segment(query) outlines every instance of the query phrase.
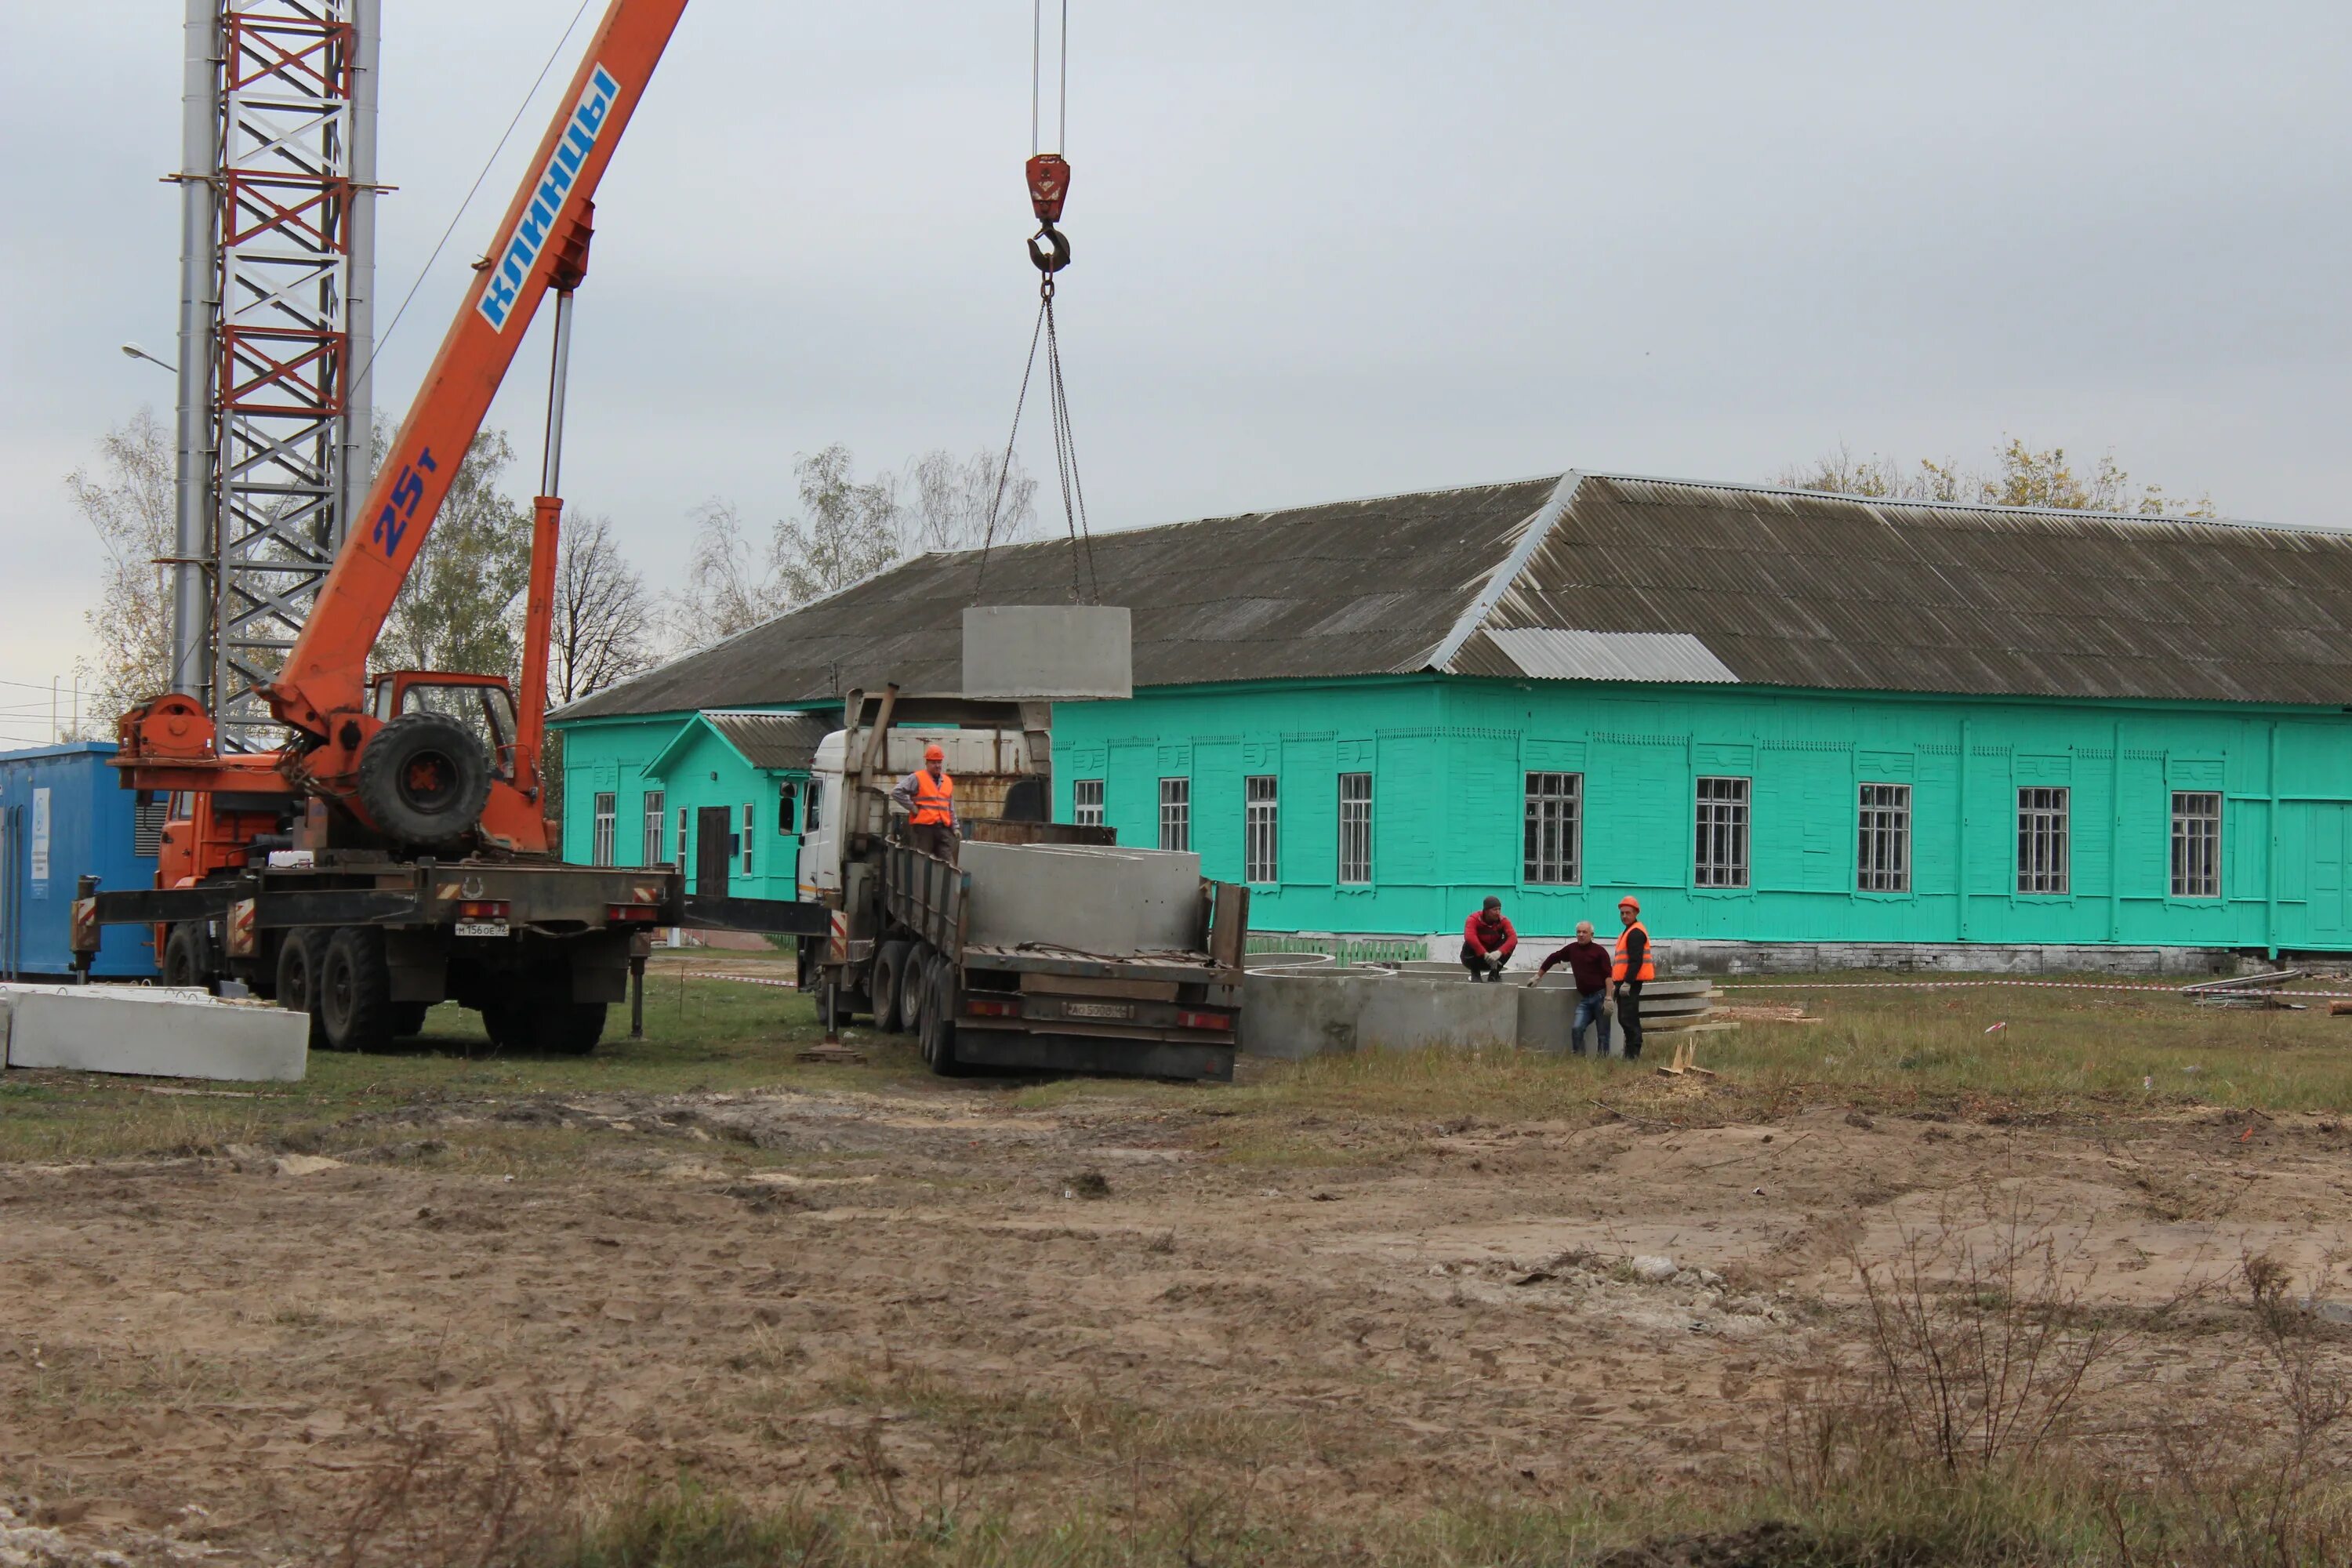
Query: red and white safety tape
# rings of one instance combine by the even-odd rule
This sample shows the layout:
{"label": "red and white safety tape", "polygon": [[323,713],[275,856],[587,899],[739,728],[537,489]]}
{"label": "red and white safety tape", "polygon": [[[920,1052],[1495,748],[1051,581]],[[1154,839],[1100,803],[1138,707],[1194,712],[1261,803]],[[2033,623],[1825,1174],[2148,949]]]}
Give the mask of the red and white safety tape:
{"label": "red and white safety tape", "polygon": [[719,972],[689,972],[685,973],[685,978],[734,981],[741,983],[797,991],[799,987],[794,981],[772,977],[756,976]]}

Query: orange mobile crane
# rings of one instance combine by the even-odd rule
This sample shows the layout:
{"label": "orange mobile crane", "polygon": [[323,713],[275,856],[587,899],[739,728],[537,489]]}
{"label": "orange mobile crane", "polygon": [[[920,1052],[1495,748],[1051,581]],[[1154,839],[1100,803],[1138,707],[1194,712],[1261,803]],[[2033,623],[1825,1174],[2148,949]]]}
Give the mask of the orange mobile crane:
{"label": "orange mobile crane", "polygon": [[[204,705],[184,693],[152,699],[121,717],[117,766],[124,787],[171,795],[155,889],[100,892],[86,879],[75,920],[77,951],[94,953],[100,924],[153,924],[167,983],[211,984],[232,979],[312,1015],[314,1044],[364,1049],[421,1026],[425,1006],[451,999],[478,1009],[500,1046],[578,1052],[593,1047],[633,970],[640,979],[651,926],[684,923],[681,879],[674,870],[564,867],[551,853],[541,773],[552,593],[562,503],[558,490],[572,300],[587,267],[594,190],[682,15],[688,0],[613,0],[443,344],[266,700],[291,736],[278,752],[226,752]],[[555,294],[554,353],[541,493],[536,500],[520,692],[496,676],[402,670],[368,675],[368,657],[543,296]]]}

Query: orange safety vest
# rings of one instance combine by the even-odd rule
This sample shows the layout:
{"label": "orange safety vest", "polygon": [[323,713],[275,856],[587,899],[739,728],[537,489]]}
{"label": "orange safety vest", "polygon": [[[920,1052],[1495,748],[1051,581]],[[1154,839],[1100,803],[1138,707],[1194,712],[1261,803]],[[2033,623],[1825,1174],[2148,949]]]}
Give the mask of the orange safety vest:
{"label": "orange safety vest", "polygon": [[1637,921],[1621,933],[1617,941],[1612,980],[1622,983],[1628,979],[1627,936],[1633,931],[1641,931],[1644,938],[1643,960],[1638,973],[1630,978],[1644,983],[1654,979],[1654,945],[1650,942],[1645,925]]}
{"label": "orange safety vest", "polygon": [[943,771],[935,780],[927,766],[915,773],[915,804],[909,820],[915,826],[949,826],[954,821],[952,804],[954,780]]}

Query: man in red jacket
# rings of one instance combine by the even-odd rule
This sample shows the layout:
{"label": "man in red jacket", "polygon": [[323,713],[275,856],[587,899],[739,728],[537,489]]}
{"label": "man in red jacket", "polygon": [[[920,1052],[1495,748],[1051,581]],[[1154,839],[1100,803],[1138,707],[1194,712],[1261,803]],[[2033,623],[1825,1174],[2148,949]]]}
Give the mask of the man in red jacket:
{"label": "man in red jacket", "polygon": [[1461,958],[1473,981],[1497,982],[1517,943],[1517,935],[1510,921],[1503,914],[1500,898],[1486,897],[1481,910],[1466,919]]}

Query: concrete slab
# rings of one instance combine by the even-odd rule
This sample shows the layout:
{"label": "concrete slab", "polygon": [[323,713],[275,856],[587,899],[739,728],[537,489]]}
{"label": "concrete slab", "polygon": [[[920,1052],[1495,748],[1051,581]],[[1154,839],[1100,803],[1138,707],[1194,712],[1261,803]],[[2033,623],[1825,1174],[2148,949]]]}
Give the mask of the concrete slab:
{"label": "concrete slab", "polygon": [[1126,699],[1132,696],[1131,617],[1127,607],[1066,605],[977,606],[963,611],[962,687],[966,696],[1001,700]]}
{"label": "concrete slab", "polygon": [[1200,864],[1197,854],[1087,846],[995,844],[974,839],[960,846],[960,864],[971,879],[967,939],[974,944],[1010,947],[1034,943],[1109,956],[1196,949],[1202,918]]}
{"label": "concrete slab", "polygon": [[11,984],[0,984],[0,1058],[6,1066],[237,1081],[299,1081],[305,1075],[310,1023],[307,1016],[265,1006],[230,1005],[198,991],[143,987]]}

